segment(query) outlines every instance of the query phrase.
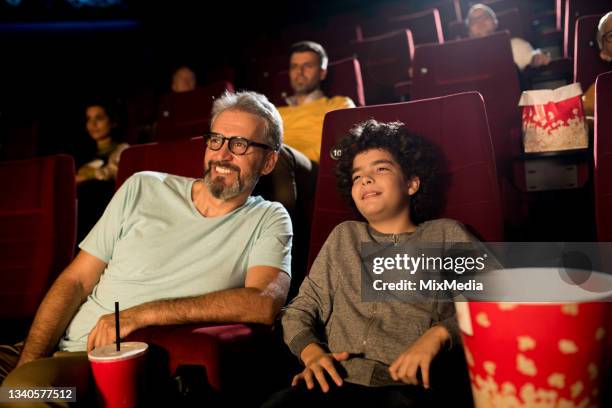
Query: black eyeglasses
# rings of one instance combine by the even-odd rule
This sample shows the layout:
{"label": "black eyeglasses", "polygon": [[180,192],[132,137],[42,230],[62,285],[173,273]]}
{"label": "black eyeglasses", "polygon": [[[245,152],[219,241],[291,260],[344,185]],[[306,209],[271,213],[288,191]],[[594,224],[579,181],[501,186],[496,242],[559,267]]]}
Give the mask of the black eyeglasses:
{"label": "black eyeglasses", "polygon": [[236,155],[244,155],[250,146],[256,146],[264,149],[277,150],[266,144],[255,142],[243,137],[235,136],[226,137],[220,134],[212,132],[210,132],[204,135],[207,147],[215,151],[220,150],[227,139],[230,152]]}

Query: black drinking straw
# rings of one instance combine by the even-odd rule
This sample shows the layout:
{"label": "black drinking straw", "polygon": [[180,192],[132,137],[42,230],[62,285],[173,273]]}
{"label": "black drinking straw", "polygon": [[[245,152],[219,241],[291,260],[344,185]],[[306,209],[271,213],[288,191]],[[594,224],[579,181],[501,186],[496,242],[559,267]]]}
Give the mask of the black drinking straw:
{"label": "black drinking straw", "polygon": [[120,351],[120,332],[119,311],[119,302],[115,302],[115,313],[116,333],[116,351]]}

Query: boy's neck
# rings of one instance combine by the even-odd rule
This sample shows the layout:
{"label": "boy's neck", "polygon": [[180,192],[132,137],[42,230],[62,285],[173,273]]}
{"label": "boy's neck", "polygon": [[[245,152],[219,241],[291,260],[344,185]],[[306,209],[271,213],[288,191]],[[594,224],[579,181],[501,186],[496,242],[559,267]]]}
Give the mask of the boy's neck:
{"label": "boy's neck", "polygon": [[414,232],[417,228],[416,224],[413,223],[409,216],[402,215],[397,217],[389,218],[378,220],[368,220],[369,225],[374,229],[379,232],[386,234],[397,234],[410,232]]}

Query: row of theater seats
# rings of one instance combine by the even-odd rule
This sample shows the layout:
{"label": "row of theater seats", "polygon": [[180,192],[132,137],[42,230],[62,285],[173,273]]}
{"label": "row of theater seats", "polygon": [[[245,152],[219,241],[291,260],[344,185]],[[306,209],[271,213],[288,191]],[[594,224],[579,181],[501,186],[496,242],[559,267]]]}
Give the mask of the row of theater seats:
{"label": "row of theater seats", "polygon": [[[0,163],[0,180],[10,193],[2,195],[0,201],[0,309],[1,317],[26,317],[32,314],[49,284],[70,259],[74,242],[75,198],[72,160],[66,156],[55,156],[24,161]],[[409,125],[410,130],[421,134],[435,143],[443,155],[447,183],[440,215],[460,220],[481,239],[487,241],[502,241],[504,234],[499,182],[487,111],[481,93],[468,92],[448,96],[396,104],[340,110],[330,113],[325,117],[322,150],[329,152],[353,124],[371,118],[383,121],[401,120]],[[197,377],[214,393],[232,393],[237,390],[266,394],[279,385],[271,379],[278,366],[262,364],[270,355],[284,350],[269,328],[238,324],[222,325],[196,325],[146,328],[129,335],[130,340],[146,341],[161,354],[167,373],[172,374],[186,367],[198,368]],[[599,240],[612,241],[612,187],[608,181],[612,175],[612,135],[612,72],[598,76],[596,99],[595,146],[595,198]],[[167,171],[197,178],[201,173],[203,146],[201,137],[183,140],[155,143],[131,147],[126,151],[120,165],[118,186],[133,172],[143,170]],[[331,154],[322,154],[318,181],[310,246],[310,264],[333,227],[344,220],[355,219],[355,215],[337,193],[334,178],[335,162]]]}
{"label": "row of theater seats", "polygon": [[[514,176],[524,171],[515,159],[521,152],[521,127],[520,110],[517,104],[521,90],[509,43],[509,33],[502,32],[483,38],[459,40],[413,46],[411,30],[403,30],[355,43],[355,52],[359,58],[347,58],[330,63],[325,92],[330,95],[348,95],[360,106],[364,106],[367,98],[394,102],[407,93],[414,100],[437,97],[459,92],[478,91],[483,95],[491,129],[497,174],[501,186],[503,207],[506,222],[519,227],[527,216],[527,187],[523,178]],[[224,89],[233,90],[232,83],[219,82],[186,94],[169,94],[163,97],[158,118],[157,141],[196,136],[206,131],[212,98]],[[586,84],[594,82],[596,75],[608,69],[607,65],[599,58],[594,36],[599,15],[578,18],[576,36],[575,79]],[[284,96],[291,93],[287,69],[282,69],[268,77],[267,88],[262,90],[275,104],[282,104]],[[581,163],[577,186],[585,185],[588,177],[588,163]]]}

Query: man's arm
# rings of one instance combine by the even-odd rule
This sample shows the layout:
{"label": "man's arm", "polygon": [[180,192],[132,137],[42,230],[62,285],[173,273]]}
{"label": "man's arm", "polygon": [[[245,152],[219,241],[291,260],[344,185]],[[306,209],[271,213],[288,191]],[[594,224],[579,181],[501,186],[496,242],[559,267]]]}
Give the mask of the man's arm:
{"label": "man's arm", "polygon": [[[273,324],[274,320],[284,303],[289,289],[290,279],[288,274],[277,268],[266,266],[254,266],[248,270],[244,288],[229,289],[192,297],[152,301],[121,311],[120,316],[120,337],[124,337],[136,330],[147,326],[181,324],[204,322],[231,322]],[[108,314],[101,317],[89,336],[87,347],[88,350],[115,342],[115,321],[114,314]]]}
{"label": "man's arm", "polygon": [[49,355],[55,346],[77,310],[94,288],[106,266],[104,262],[92,255],[84,251],[80,251],[76,257],[58,277],[49,290],[38,309],[27,338],[17,366]]}

